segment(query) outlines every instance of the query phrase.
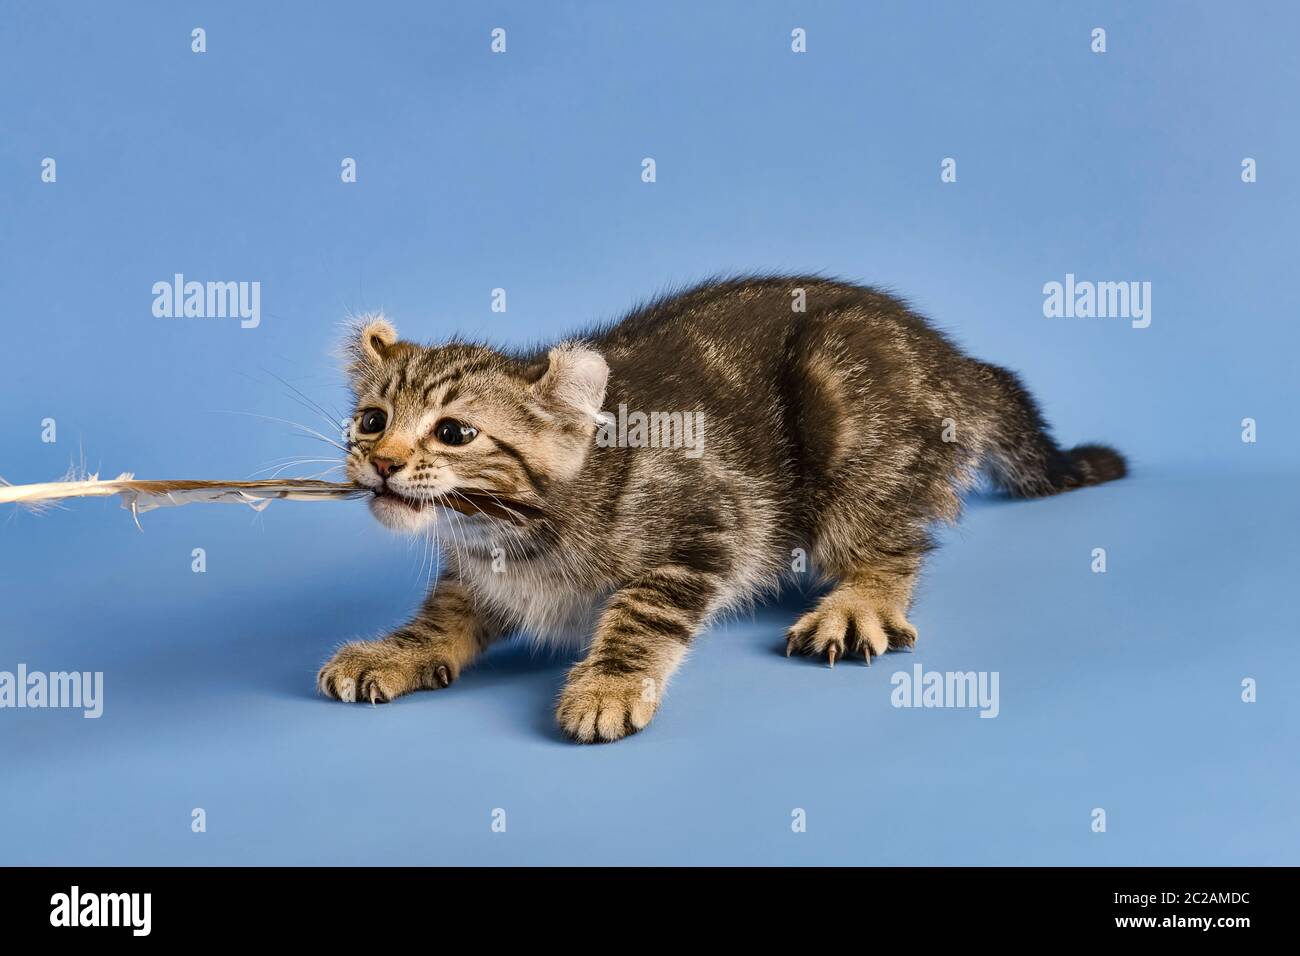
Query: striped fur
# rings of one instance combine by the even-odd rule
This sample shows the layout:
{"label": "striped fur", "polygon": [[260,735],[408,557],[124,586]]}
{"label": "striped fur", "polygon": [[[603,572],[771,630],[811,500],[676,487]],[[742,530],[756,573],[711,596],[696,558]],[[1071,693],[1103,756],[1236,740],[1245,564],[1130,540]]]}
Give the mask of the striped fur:
{"label": "striped fur", "polygon": [[[1033,400],[1013,373],[969,358],[902,303],[874,289],[808,276],[718,280],[648,303],[620,321],[538,352],[510,353],[463,341],[428,347],[402,341],[383,317],[364,321],[350,339],[348,369],[357,404],[349,441],[348,474],[376,491],[375,516],[397,531],[437,530],[444,555],[443,574],[413,622],[380,641],[346,645],[321,669],[320,690],[339,699],[384,701],[416,689],[445,687],[494,640],[520,629],[546,640],[576,640],[589,647],[561,693],[557,714],[562,729],[580,741],[615,740],[648,724],[696,635],[717,615],[773,590],[803,567],[837,584],[787,635],[787,652],[866,660],[917,640],[906,616],[933,522],[958,518],[961,494],[984,467],[1008,493],[1022,497],[1050,494],[1123,476],[1124,460],[1104,445],[1062,450],[1053,441]],[[701,448],[609,446],[600,415],[620,409],[698,415]],[[469,488],[542,510],[543,519],[519,522],[439,510],[434,500]]]}

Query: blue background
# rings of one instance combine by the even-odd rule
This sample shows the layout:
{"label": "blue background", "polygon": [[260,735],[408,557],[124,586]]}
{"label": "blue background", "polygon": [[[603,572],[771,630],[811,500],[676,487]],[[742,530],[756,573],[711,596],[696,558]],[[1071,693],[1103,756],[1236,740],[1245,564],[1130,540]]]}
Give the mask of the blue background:
{"label": "blue background", "polygon": [[[346,412],[332,351],[345,315],[383,307],[407,336],[434,340],[458,331],[506,344],[540,340],[619,314],[646,295],[720,271],[815,270],[895,288],[980,356],[1021,370],[1067,442],[1104,438],[1132,456],[1131,480],[1041,502],[976,500],[928,567],[915,612],[918,653],[832,669],[780,656],[783,630],[809,599],[798,591],[704,635],[650,730],[613,747],[581,748],[560,740],[549,712],[569,659],[501,646],[450,690],[374,708],[316,698],[313,673],[337,642],[390,629],[416,605],[430,567],[422,545],[390,537],[357,505],[278,503],[265,512],[202,506],[145,515],[141,535],[111,500],[0,518],[0,670],[104,670],[106,713],[0,710],[0,863],[1298,863],[1295,549],[1296,425],[1297,11],[1287,3],[748,3],[5,4],[0,39],[0,270],[5,346],[0,351],[0,475],[17,483],[52,479],[75,463],[148,477],[244,477],[288,456],[328,457],[332,450],[273,418],[329,429],[289,388]],[[1001,714],[891,708],[889,676],[912,667],[1000,672]],[[192,279],[261,281],[262,323],[153,317],[151,285],[179,271]],[[1082,279],[1152,281],[1152,323],[1042,317],[1042,285],[1070,272]],[[507,28],[508,53],[489,53],[489,30]],[[1107,548],[1108,574],[1089,572],[1093,547]],[[1092,27],[1107,28],[1108,53],[1090,52]],[[807,29],[808,53],[790,52],[791,28]],[[942,158],[957,158],[958,182],[939,182]],[[490,312],[492,288],[508,289],[508,312]],[[42,158],[57,159],[58,183],[40,182]],[[358,183],[340,182],[342,158],[357,159]],[[1244,677],[1259,681],[1258,703],[1239,700]],[[1242,418],[1258,420],[1258,443],[1242,443]],[[206,28],[208,52],[190,52],[193,27]],[[1258,160],[1259,182],[1243,184],[1240,162]],[[207,833],[190,832],[193,807],[207,810]],[[1107,810],[1108,832],[1091,832],[1092,808]],[[40,441],[45,417],[57,419],[57,443]],[[195,547],[207,550],[207,573],[190,572]],[[658,182],[640,180],[645,156],[657,160]],[[493,809],[507,810],[507,832],[490,832]],[[807,811],[807,833],[791,832],[792,809]]]}

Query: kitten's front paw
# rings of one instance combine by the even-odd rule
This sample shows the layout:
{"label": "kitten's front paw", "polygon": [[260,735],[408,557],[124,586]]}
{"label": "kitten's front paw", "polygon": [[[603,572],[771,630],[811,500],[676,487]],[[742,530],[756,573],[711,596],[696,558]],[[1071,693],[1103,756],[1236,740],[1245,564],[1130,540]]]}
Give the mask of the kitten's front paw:
{"label": "kitten's front paw", "polygon": [[646,674],[603,674],[585,661],[572,668],[561,695],[556,717],[563,731],[576,740],[584,743],[613,741],[641,730],[652,720],[657,707],[657,683]]}
{"label": "kitten's front paw", "polygon": [[317,680],[318,689],[327,696],[347,702],[385,703],[414,690],[445,688],[456,678],[456,670],[450,662],[427,654],[416,654],[411,650],[385,640],[347,643],[321,668]]}
{"label": "kitten's front paw", "polygon": [[831,666],[848,652],[862,653],[867,664],[890,649],[912,649],[918,634],[901,609],[876,600],[860,588],[842,585],[824,598],[815,609],[802,616],[787,633],[787,656],[795,652],[811,656],[825,656]]}

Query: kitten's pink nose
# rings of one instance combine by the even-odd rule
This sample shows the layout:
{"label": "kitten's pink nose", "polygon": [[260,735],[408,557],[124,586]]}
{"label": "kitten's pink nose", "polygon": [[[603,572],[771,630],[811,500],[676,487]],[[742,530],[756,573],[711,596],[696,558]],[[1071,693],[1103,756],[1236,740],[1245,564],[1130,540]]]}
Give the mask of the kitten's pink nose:
{"label": "kitten's pink nose", "polygon": [[404,462],[398,461],[393,459],[376,457],[371,459],[373,465],[380,476],[386,479],[399,470],[404,466]]}

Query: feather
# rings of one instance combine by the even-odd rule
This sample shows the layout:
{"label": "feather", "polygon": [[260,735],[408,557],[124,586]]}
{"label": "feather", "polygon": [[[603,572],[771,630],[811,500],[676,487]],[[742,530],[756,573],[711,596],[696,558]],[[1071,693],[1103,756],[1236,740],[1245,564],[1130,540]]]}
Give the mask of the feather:
{"label": "feather", "polygon": [[[367,498],[374,492],[361,485],[310,479],[274,479],[239,481],[193,480],[137,480],[128,472],[113,479],[101,479],[95,474],[79,479],[23,485],[12,485],[0,479],[0,504],[9,503],[37,507],[66,498],[120,496],[123,507],[132,512],[133,517],[156,508],[202,502],[242,503],[260,511],[273,500],[341,500]],[[459,490],[456,497],[441,498],[435,503],[469,514],[483,513],[508,520],[521,521],[542,516],[539,509],[518,501],[502,500],[490,494]]]}

